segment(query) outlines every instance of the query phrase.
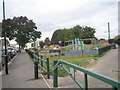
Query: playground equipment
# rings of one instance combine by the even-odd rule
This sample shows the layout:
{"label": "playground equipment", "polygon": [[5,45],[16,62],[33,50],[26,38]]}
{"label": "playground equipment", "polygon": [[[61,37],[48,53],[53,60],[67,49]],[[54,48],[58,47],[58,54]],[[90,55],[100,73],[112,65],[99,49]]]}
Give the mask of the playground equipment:
{"label": "playground equipment", "polygon": [[75,40],[69,41],[68,44],[68,50],[83,50],[84,48],[84,44],[82,40],[78,38],[75,38]]}
{"label": "playground equipment", "polygon": [[[89,50],[98,49],[99,48],[98,41],[97,40],[93,38],[87,39],[83,39],[75,38],[75,40],[68,41],[68,43],[67,50],[70,51],[82,50],[86,50],[84,49]],[[91,44],[87,45],[85,45],[83,41],[85,40],[91,40]]]}

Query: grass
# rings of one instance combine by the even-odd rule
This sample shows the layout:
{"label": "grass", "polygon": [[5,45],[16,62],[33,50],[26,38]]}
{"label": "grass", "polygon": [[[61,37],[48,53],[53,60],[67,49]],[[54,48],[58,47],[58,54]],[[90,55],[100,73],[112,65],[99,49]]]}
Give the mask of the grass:
{"label": "grass", "polygon": [[[83,56],[79,54],[73,55],[68,55],[60,56],[60,59],[58,55],[55,55],[51,57],[50,53],[49,55],[47,55],[43,54],[44,59],[49,58],[50,62],[50,73],[52,76],[52,72],[53,62],[55,60],[63,60],[73,64],[77,65],[81,67],[84,67],[90,63],[88,61],[92,59],[97,60],[99,57],[97,53],[93,54],[84,54]],[[61,77],[67,76],[66,72],[60,67],[58,69],[58,75]],[[65,66],[68,70],[69,70],[69,67]],[[45,62],[44,64],[45,69],[46,67]]]}

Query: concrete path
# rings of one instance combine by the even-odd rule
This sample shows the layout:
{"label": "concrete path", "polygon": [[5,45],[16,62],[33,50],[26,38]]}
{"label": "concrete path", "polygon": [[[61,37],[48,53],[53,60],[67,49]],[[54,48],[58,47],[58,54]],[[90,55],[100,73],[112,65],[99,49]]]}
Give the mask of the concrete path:
{"label": "concrete path", "polygon": [[[118,53],[118,49],[112,49],[112,50],[107,53],[107,54],[100,58],[99,59],[97,62],[98,63],[94,65],[86,68],[87,69],[98,73],[112,78],[118,80],[118,55],[119,57]],[[59,87],[64,88],[79,88],[77,84],[68,76],[66,77],[59,77]],[[89,88],[110,88],[111,86],[100,81],[93,78],[89,76],[88,78],[88,82]],[[84,74],[78,71],[76,73],[76,78],[84,87]],[[52,79],[48,80],[48,81],[52,88]]]}
{"label": "concrete path", "polygon": [[20,53],[14,58],[9,66],[9,74],[7,75],[3,74],[6,72],[3,72],[2,79],[2,87],[5,88],[48,88],[47,84],[46,84],[41,75],[39,75],[39,79],[36,80],[34,79],[33,64],[29,59],[30,59],[28,55],[24,50],[22,53]]}

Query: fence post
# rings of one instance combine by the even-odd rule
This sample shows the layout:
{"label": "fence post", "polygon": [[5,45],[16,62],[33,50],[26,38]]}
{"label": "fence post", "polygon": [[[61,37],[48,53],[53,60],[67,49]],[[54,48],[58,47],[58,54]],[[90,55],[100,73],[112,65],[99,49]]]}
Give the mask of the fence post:
{"label": "fence post", "polygon": [[88,90],[88,84],[87,75],[88,74],[84,73],[84,78],[85,86],[85,90]]}
{"label": "fence post", "polygon": [[46,62],[47,60],[47,78],[50,79],[50,74],[49,63],[49,58],[47,58]]}
{"label": "fence post", "polygon": [[37,79],[38,79],[38,62],[36,61],[34,61],[34,78]]}
{"label": "fence post", "polygon": [[[41,65],[43,68],[43,61],[41,60]],[[44,59],[43,58],[43,56],[41,54],[41,59]]]}
{"label": "fence post", "polygon": [[119,90],[117,88],[113,86],[112,89],[113,90]]}
{"label": "fence post", "polygon": [[5,60],[5,72],[7,76],[8,73],[8,60],[7,55],[4,56]]}
{"label": "fence post", "polygon": [[33,60],[34,58],[34,53],[30,51],[30,53]]}
{"label": "fence post", "polygon": [[[58,73],[57,69],[58,69],[57,67],[54,71],[53,69],[53,87],[58,87]],[[57,63],[59,61],[53,61],[53,68]]]}
{"label": "fence post", "polygon": [[40,60],[39,56],[38,55],[38,64]]}

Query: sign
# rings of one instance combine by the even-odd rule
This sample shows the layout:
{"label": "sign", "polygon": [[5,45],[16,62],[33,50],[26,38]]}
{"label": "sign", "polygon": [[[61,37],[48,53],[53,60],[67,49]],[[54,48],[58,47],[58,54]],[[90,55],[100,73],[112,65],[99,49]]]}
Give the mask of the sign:
{"label": "sign", "polygon": [[70,68],[70,72],[73,77],[74,79],[75,77],[75,70],[72,68]]}

